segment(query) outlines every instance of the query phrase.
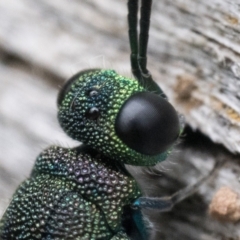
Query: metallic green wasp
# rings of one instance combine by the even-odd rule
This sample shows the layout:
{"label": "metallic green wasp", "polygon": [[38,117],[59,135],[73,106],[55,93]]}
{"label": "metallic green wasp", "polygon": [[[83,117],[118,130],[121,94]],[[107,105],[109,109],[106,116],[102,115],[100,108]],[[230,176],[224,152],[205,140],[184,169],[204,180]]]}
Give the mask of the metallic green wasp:
{"label": "metallic green wasp", "polygon": [[[148,234],[141,212],[141,208],[150,208],[165,211],[171,209],[173,205],[192,192],[193,187],[188,188],[168,198],[144,198],[136,181],[125,168],[125,164],[137,166],[153,166],[167,158],[181,132],[178,115],[173,107],[168,101],[166,96],[153,80],[147,68],[147,49],[152,1],[148,0],[142,0],[141,5],[140,35],[137,31],[138,19],[138,0],[128,0],[128,10],[129,36],[131,52],[131,66],[134,79],[124,77],[111,70],[92,69],[79,72],[70,79],[61,90],[58,97],[58,117],[60,125],[67,134],[74,139],[84,143],[77,148],[65,148],[57,146],[52,146],[45,150],[37,158],[31,176],[21,184],[15,193],[11,202],[0,223],[0,240],[28,240],[32,239],[53,240],[61,239],[102,240],[148,239]],[[198,186],[200,182],[194,186]]]}

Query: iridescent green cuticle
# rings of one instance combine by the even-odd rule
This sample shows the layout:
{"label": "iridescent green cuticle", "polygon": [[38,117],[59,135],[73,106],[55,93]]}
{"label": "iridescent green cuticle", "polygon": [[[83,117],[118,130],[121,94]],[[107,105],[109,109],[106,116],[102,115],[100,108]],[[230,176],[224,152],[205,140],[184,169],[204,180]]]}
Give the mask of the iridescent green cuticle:
{"label": "iridescent green cuticle", "polygon": [[[81,141],[87,145],[99,151],[105,155],[115,160],[120,161],[126,164],[141,165],[141,166],[154,165],[159,162],[166,159],[168,154],[167,152],[154,156],[149,156],[141,154],[131,149],[122,142],[115,133],[115,123],[116,117],[123,103],[132,95],[138,92],[147,91],[136,80],[124,77],[118,74],[113,70],[91,70],[79,76],[69,89],[59,108],[58,118],[61,125],[68,135],[77,140]],[[91,107],[95,107],[99,109],[100,113],[100,117],[96,120],[90,120],[86,118],[86,113]],[[89,96],[89,92],[92,89],[98,91],[98,95],[93,96]]]}
{"label": "iridescent green cuticle", "polygon": [[25,240],[37,239],[46,240],[71,240],[80,238],[96,240],[100,238],[110,239],[114,231],[119,231],[120,235],[121,224],[122,208],[140,196],[140,192],[135,180],[119,171],[117,165],[113,163],[110,159],[96,157],[92,151],[91,155],[83,150],[62,148],[63,147],[52,146],[41,153],[37,159],[30,179],[25,181],[18,189],[14,195],[10,205],[4,215],[0,223],[0,238],[6,240],[14,239]]}
{"label": "iridescent green cuticle", "polygon": [[100,238],[109,240],[114,235],[116,239],[129,239],[121,228],[123,209],[137,199],[141,194],[136,181],[126,172],[123,163],[142,166],[153,165],[165,159],[169,153],[171,149],[157,156],[146,156],[131,149],[120,140],[115,131],[115,123],[117,115],[123,105],[132,95],[146,90],[135,80],[121,76],[112,70],[88,70],[75,75],[59,94],[58,103],[59,110],[58,117],[61,125],[68,135],[77,140],[82,141],[85,145],[70,149],[54,146],[42,152],[36,162],[31,177],[22,184],[15,193],[12,201],[0,223],[0,236],[3,240],[14,239],[29,240],[33,238],[45,240],[72,239],[78,237],[95,240]]}

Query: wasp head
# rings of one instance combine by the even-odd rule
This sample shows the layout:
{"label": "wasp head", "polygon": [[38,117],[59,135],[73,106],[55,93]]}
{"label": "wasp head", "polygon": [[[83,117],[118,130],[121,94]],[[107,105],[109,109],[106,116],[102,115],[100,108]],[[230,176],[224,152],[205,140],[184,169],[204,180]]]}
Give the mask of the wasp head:
{"label": "wasp head", "polygon": [[123,163],[128,164],[142,166],[151,166],[165,159],[179,134],[179,126],[177,113],[167,100],[164,99],[156,94],[149,92],[134,79],[127,78],[118,74],[113,70],[108,70],[93,69],[80,72],[72,77],[65,85],[60,92],[58,98],[58,117],[60,124],[66,133],[74,139],[80,141],[110,158]]}

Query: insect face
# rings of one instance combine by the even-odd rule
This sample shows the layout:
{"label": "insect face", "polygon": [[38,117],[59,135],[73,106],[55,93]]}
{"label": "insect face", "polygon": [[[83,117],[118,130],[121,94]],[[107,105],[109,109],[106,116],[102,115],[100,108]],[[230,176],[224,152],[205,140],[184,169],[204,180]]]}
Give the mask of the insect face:
{"label": "insect face", "polygon": [[164,160],[168,154],[169,150],[179,134],[178,116],[172,106],[165,100],[159,96],[148,91],[141,86],[138,81],[121,76],[112,70],[101,70],[95,69],[81,72],[72,77],[59,94],[58,102],[59,110],[58,117],[60,124],[66,133],[74,139],[82,142],[112,159],[128,164],[141,166],[154,165],[158,162]]}

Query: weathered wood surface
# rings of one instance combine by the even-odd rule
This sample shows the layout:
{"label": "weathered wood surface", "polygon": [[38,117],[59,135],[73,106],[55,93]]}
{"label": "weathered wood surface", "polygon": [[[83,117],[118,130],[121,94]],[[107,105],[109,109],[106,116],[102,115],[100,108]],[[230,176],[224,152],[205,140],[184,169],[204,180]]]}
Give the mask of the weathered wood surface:
{"label": "weathered wood surface", "polygon": [[[56,97],[59,86],[74,73],[84,68],[95,67],[113,68],[125,75],[130,75],[126,17],[126,1],[106,0],[82,1],[72,0],[71,2],[64,0],[55,1],[39,0],[0,1],[0,216],[10,200],[12,193],[19,183],[27,177],[36,157],[42,149],[52,144],[71,146],[78,144],[66,137],[58,125],[56,118]],[[154,2],[149,47],[149,65],[154,77],[166,91],[171,101],[184,116],[188,124],[195,129],[198,129],[214,141],[222,144],[231,152],[240,152],[240,129],[239,125],[240,115],[239,92],[240,64],[240,25],[240,3],[236,0],[220,1],[163,0]],[[188,140],[186,144],[176,151],[167,163],[160,164],[159,168],[168,170],[154,171],[145,188],[150,196],[170,194],[184,186],[195,182],[210,170],[214,163],[223,157],[229,160],[215,177],[209,183],[202,186],[197,194],[180,204],[170,213],[150,215],[157,223],[154,228],[156,232],[155,239],[182,239],[187,240],[240,239],[240,227],[238,223],[221,223],[208,216],[207,209],[214,192],[221,186],[231,187],[240,194],[240,186],[239,181],[240,169],[237,157],[233,160],[232,154],[200,137],[197,133],[192,139],[188,134],[182,141]],[[191,140],[196,146],[191,146]]]}

